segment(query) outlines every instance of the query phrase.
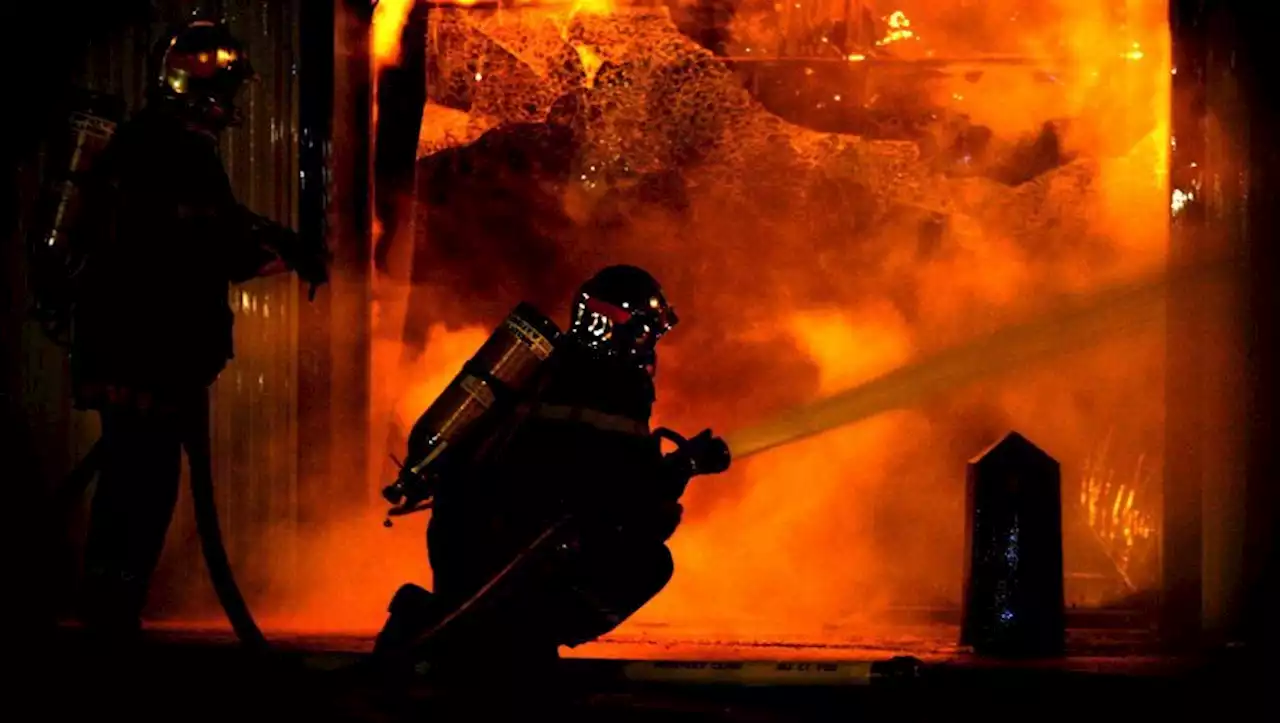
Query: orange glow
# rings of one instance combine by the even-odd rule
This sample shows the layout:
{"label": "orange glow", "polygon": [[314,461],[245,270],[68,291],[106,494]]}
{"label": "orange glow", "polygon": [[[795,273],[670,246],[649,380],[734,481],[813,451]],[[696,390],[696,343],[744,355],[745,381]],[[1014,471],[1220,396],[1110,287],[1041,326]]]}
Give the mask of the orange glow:
{"label": "orange glow", "polygon": [[489,330],[476,327],[449,332],[442,325],[431,328],[424,355],[411,363],[406,373],[407,377],[401,386],[401,397],[395,408],[395,421],[408,430],[426,408],[452,380],[464,364],[489,336]]}
{"label": "orange glow", "polygon": [[[451,83],[467,89],[469,105],[429,105],[419,155],[459,147],[502,124],[541,122],[557,97],[582,91],[585,141],[561,200],[573,230],[554,240],[561,255],[548,273],[566,290],[603,262],[639,262],[662,279],[683,320],[660,349],[657,416],[678,431],[726,433],[855,385],[918,358],[992,330],[995,319],[1032,314],[1061,295],[1092,291],[1163,267],[1167,247],[1170,47],[1164,0],[993,0],[979,4],[915,0],[876,9],[874,33],[823,56],[843,73],[821,99],[880,108],[895,91],[945,111],[928,142],[805,128],[762,107],[737,78],[654,13],[594,0],[498,13],[440,11],[432,21],[475,56],[432,58]],[[967,388],[748,459],[723,476],[694,481],[685,499],[686,521],[672,542],[678,571],[668,588],[617,635],[656,637],[656,623],[714,636],[758,639],[790,633],[822,637],[825,625],[874,630],[894,606],[954,606],[960,595],[964,462],[1000,434],[1014,427],[1063,461],[1065,503],[1135,585],[1148,578],[1140,548],[1160,532],[1149,490],[1160,487],[1163,345],[1159,328],[1141,330],[997,382]],[[505,311],[545,282],[477,243],[474,253],[492,266],[486,281],[444,272],[414,302],[431,310],[423,353],[409,352],[399,337],[410,296],[404,280],[380,282],[374,350],[374,456],[383,456],[388,422],[405,431],[488,335],[492,320],[468,312],[482,301]],[[381,477],[369,481],[371,503],[310,541],[317,563],[282,600],[290,627],[375,630],[397,584],[429,581],[421,515],[382,529]],[[612,181],[620,187],[683,162],[681,154],[697,157],[682,169],[689,203],[685,214],[652,205],[623,206],[624,223],[605,231],[588,225]],[[375,27],[375,56],[391,63],[409,2],[381,0]],[[1016,183],[994,180],[993,168],[1023,164],[1049,123],[1061,157]],[[743,11],[729,25],[738,47],[782,47],[768,26]],[[990,130],[987,166],[965,154],[963,129]],[[814,21],[840,17],[844,2],[786,10]],[[941,71],[911,75],[913,59],[947,59]],[[1097,541],[1067,540],[1069,569]],[[414,252],[429,258],[439,239],[426,231]],[[606,67],[625,70],[623,83],[595,82]]]}
{"label": "orange glow", "polygon": [[571,15],[579,13],[602,15],[612,13],[615,9],[615,2],[612,0],[574,0]]}
{"label": "orange glow", "polygon": [[401,34],[414,4],[414,0],[379,0],[374,9],[371,50],[375,75],[381,68],[398,62]]}
{"label": "orange glow", "polygon": [[878,40],[876,44],[882,46],[897,42],[916,39],[916,34],[911,28],[911,22],[902,11],[895,11],[884,19],[888,29],[883,38]]}

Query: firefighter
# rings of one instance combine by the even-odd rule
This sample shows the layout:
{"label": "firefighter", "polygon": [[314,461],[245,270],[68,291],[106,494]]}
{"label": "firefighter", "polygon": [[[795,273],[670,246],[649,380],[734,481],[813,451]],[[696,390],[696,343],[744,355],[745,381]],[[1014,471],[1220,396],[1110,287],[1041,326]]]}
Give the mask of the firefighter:
{"label": "firefighter", "polygon": [[71,345],[73,383],[78,408],[96,411],[100,417],[103,451],[86,541],[84,623],[98,638],[113,643],[136,639],[150,577],[156,566],[178,494],[182,447],[194,467],[193,443],[208,449],[208,390],[232,356],[232,312],[228,300],[230,284],[289,269],[314,286],[328,280],[323,247],[308,248],[294,232],[249,211],[235,200],[218,152],[219,134],[237,121],[235,98],[254,74],[240,44],[219,24],[200,20],[186,26],[159,45],[145,109],[118,129],[81,184],[82,211],[73,232],[85,260],[76,278]]}
{"label": "firefighter", "polygon": [[634,266],[612,266],[598,273],[578,290],[570,329],[558,342],[549,373],[527,415],[510,430],[497,432],[473,471],[440,480],[427,538],[435,592],[405,585],[392,602],[391,615],[378,643],[382,650],[393,648],[452,615],[457,622],[441,629],[433,662],[467,678],[482,666],[487,681],[507,671],[513,680],[540,680],[538,673],[553,670],[560,646],[585,643],[613,629],[662,590],[673,574],[672,558],[665,544],[681,520],[680,497],[693,474],[722,471],[728,464],[728,449],[707,431],[678,451],[664,455],[649,425],[655,397],[656,344],[678,321],[654,277]]}

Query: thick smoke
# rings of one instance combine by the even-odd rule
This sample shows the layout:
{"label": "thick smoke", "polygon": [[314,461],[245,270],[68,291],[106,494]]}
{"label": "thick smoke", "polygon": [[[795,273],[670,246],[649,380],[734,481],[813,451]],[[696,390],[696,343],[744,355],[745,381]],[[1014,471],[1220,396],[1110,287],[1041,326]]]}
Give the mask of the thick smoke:
{"label": "thick smoke", "polygon": [[[431,94],[418,173],[416,232],[399,268],[412,286],[381,334],[385,347],[376,358],[386,406],[401,425],[412,421],[495,323],[519,301],[531,301],[563,321],[574,287],[607,263],[645,266],[663,282],[683,321],[660,349],[658,423],[692,432],[709,426],[723,433],[872,378],[918,356],[991,330],[1010,317],[1030,315],[1060,294],[1087,292],[1162,263],[1167,202],[1160,184],[1167,141],[1160,83],[1167,81],[1167,51],[1157,22],[1112,28],[1097,4],[1029,4],[1014,17],[988,10],[975,16],[905,8],[922,44],[902,54],[957,56],[979,49],[1037,56],[1042,64],[899,76],[937,106],[930,120],[887,138],[807,129],[759,105],[736,74],[660,15],[558,16],[441,13],[434,19]],[[1115,478],[1130,478],[1140,456],[1158,470],[1161,379],[1159,330],[1154,328],[1051,364],[761,455],[719,478],[699,481],[686,496],[687,523],[674,540],[677,579],[636,621],[756,636],[832,623],[880,620],[889,606],[954,604],[959,594],[964,462],[1008,429],[1015,427],[1062,459],[1069,516],[1084,464],[1106,439]],[[396,537],[412,549],[367,575],[368,600],[353,598],[345,578],[346,605],[318,592],[305,605],[337,625],[376,626],[394,583],[427,575],[419,528]],[[336,554],[382,554],[391,543],[365,516],[349,529],[328,531]],[[805,102],[841,103],[856,75],[838,73],[804,92]],[[1090,558],[1088,532],[1068,540],[1068,564]],[[1143,65],[1124,57],[1135,42],[1150,43]],[[384,301],[407,287],[385,281]],[[318,576],[312,590],[334,589]]]}

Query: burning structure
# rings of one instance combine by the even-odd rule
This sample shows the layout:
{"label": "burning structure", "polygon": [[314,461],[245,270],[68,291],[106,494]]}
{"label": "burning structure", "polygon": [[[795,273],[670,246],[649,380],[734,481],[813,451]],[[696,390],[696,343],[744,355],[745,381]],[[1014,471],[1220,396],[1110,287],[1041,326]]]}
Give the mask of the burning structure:
{"label": "burning structure", "polygon": [[[718,15],[710,3],[453,6],[386,8],[375,37],[402,37],[387,58],[402,69],[420,61],[426,103],[417,140],[416,192],[387,202],[378,248],[375,412],[403,431],[516,297],[554,309],[576,281],[607,262],[639,263],[656,271],[690,323],[673,337],[659,377],[661,422],[731,429],[852,386],[1073,295],[1161,269],[1166,254],[1169,45],[1163,3],[1077,4],[961,3],[959,9],[922,2],[881,10],[864,3],[756,7],[746,2]],[[899,399],[900,411],[763,454],[726,481],[689,492],[690,519],[674,543],[680,570],[670,588],[639,616],[632,633],[654,624],[747,636],[881,619],[895,607],[952,607],[959,598],[963,460],[1010,427],[1025,429],[1068,462],[1070,597],[1075,604],[1113,602],[1155,588],[1154,533],[1130,521],[1159,508],[1158,486],[1112,481],[1160,467],[1163,342],[1157,326],[1001,380],[927,399]],[[380,115],[396,101],[380,97]],[[375,423],[376,446],[388,443]]]}
{"label": "burning structure", "polygon": [[[559,316],[574,284],[608,262],[642,263],[662,279],[685,322],[669,342],[658,378],[661,424],[739,429],[934,356],[1075,297],[1161,271],[1170,259],[1169,217],[1188,218],[1207,194],[1189,132],[1176,147],[1171,132],[1173,61],[1168,4],[1159,0],[814,2],[430,2],[380,0],[369,19],[362,3],[283,3],[268,11],[230,0],[217,5],[251,27],[299,41],[278,45],[268,71],[301,63],[300,79],[256,89],[249,124],[229,140],[233,178],[304,224],[333,219],[339,263],[331,294],[311,312],[301,309],[295,289],[251,286],[238,298],[240,359],[218,387],[218,440],[233,561],[267,627],[375,630],[391,591],[406,579],[430,584],[418,526],[381,527],[385,453],[399,451],[404,431],[516,301],[530,301]],[[1200,533],[1183,535],[1172,558],[1168,528],[1201,525],[1191,500],[1208,483],[1170,485],[1164,460],[1200,427],[1175,424],[1191,403],[1163,391],[1195,375],[1174,363],[1164,324],[1126,327],[1125,332],[995,377],[928,366],[930,383],[883,398],[885,413],[759,454],[716,483],[689,490],[686,523],[673,542],[678,569],[672,585],[628,626],[626,637],[824,637],[874,629],[912,608],[955,609],[961,596],[963,461],[1014,427],[1062,462],[1067,600],[1078,607],[1135,602],[1170,584],[1169,570],[1200,553]],[[331,188],[266,183],[253,165],[295,149],[303,159],[271,168],[287,176],[336,177]],[[374,214],[365,206],[364,139],[376,140]],[[167,560],[170,587],[188,589],[189,544]],[[269,328],[296,342],[276,356],[259,339]],[[1201,584],[1198,570],[1184,574],[1182,600]],[[198,615],[203,605],[169,605],[168,615]],[[363,86],[371,68],[378,81],[372,107]]]}

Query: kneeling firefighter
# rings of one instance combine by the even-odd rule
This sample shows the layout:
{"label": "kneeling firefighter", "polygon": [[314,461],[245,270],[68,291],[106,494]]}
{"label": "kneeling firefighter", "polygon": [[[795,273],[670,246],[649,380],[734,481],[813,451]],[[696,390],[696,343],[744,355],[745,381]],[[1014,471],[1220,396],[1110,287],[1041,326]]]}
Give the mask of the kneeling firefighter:
{"label": "kneeling firefighter", "polygon": [[[560,645],[577,646],[610,632],[662,590],[673,574],[673,560],[665,544],[681,520],[680,498],[693,475],[720,473],[729,467],[729,448],[708,430],[688,441],[667,429],[650,430],[657,342],[678,321],[657,283],[645,270],[615,265],[600,272],[580,288],[567,334],[528,305],[520,304],[417,423],[409,437],[409,455],[396,482],[383,491],[398,515],[432,506],[427,545],[436,587],[432,593],[409,584],[396,593],[375,651],[384,662],[429,662],[434,670],[474,672],[482,662],[488,673],[556,661]],[[677,444],[677,450],[663,454],[663,439]]]}

